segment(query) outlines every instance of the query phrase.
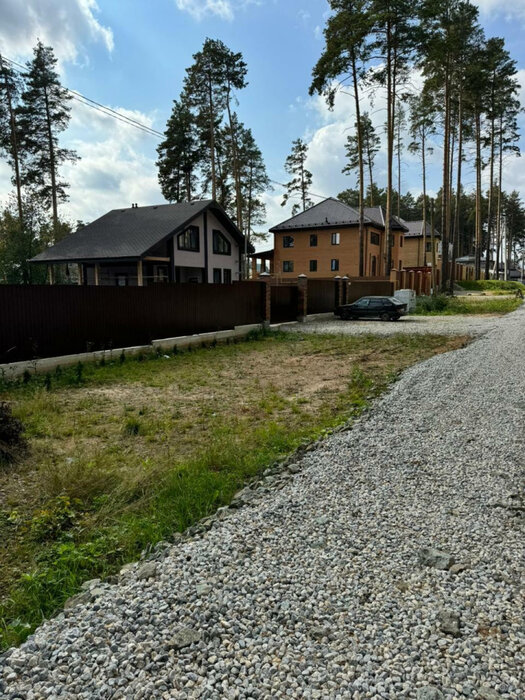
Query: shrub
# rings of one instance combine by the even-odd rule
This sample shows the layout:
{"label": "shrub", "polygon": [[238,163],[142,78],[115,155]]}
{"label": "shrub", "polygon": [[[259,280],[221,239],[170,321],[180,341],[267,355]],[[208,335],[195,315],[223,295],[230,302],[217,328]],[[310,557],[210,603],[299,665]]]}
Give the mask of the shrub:
{"label": "shrub", "polygon": [[42,541],[55,539],[73,526],[77,522],[78,516],[78,508],[81,504],[78,499],[71,499],[66,495],[61,495],[48,502],[44,508],[36,513],[32,519],[30,527],[33,538],[38,541]]}
{"label": "shrub", "polygon": [[492,279],[494,280],[482,280],[462,281],[457,284],[463,288],[463,289],[473,291],[485,291],[502,290],[509,293],[519,290],[525,291],[525,285],[517,281],[510,281]]}
{"label": "shrub", "polygon": [[445,311],[449,305],[450,301],[450,298],[444,295],[437,295],[435,296],[420,296],[417,300],[417,310],[424,312],[436,312]]}
{"label": "shrub", "polygon": [[25,440],[23,436],[24,428],[22,422],[13,416],[10,406],[5,402],[0,402],[0,464],[6,464],[13,462],[21,451],[25,448],[26,444]]}

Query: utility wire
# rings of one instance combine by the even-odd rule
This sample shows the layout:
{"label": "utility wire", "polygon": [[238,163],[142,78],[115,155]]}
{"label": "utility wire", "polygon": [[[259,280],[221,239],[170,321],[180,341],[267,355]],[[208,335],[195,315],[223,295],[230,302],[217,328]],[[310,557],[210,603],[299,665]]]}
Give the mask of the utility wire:
{"label": "utility wire", "polygon": [[[121,122],[128,126],[131,126],[156,137],[164,138],[166,136],[161,132],[148,126],[137,120],[127,116],[88,97],[74,90],[65,87],[64,89],[78,102],[99,112],[105,115]],[[25,73],[28,68],[19,63],[2,55],[1,58],[6,61],[19,73]],[[307,190],[308,195],[324,200],[327,197]],[[271,183],[287,189],[287,185],[270,179]]]}
{"label": "utility wire", "polygon": [[[76,100],[100,112],[133,126],[153,135],[164,138],[164,134],[161,132],[152,128],[133,118],[123,114],[92,99],[87,97],[76,91],[65,87],[64,89]],[[1,57],[12,65],[19,73],[25,72],[27,68],[13,60],[3,56]]]}

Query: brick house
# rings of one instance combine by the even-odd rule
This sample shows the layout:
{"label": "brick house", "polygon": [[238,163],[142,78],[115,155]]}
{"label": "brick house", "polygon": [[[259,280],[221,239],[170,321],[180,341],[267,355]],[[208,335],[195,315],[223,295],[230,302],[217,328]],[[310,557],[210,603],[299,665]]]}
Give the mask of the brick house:
{"label": "brick house", "polygon": [[191,202],[115,209],[55,244],[30,260],[33,264],[48,264],[49,282],[53,282],[54,265],[78,265],[78,283],[87,285],[140,286],[165,282],[229,283],[240,279],[242,254],[245,242],[243,236],[221,206],[212,200],[197,200]]}
{"label": "brick house", "polygon": [[[404,242],[403,265],[406,267],[420,267],[432,264],[432,252],[431,229],[430,223],[426,222],[426,226],[424,230],[422,220],[414,221],[410,221],[402,220],[407,229],[404,235]],[[435,245],[436,267],[440,267],[439,249],[439,245],[441,238],[441,234],[436,230],[434,230]]]}
{"label": "brick house", "polygon": [[[357,210],[333,198],[328,198],[318,204],[270,229],[274,236],[274,245],[272,266],[274,276],[282,278],[291,278],[304,274],[311,278],[323,278],[346,275],[350,277],[359,277],[359,214]],[[367,207],[364,211],[364,277],[382,277],[387,275],[385,268],[385,223],[384,210],[380,207]],[[392,216],[393,247],[392,252],[393,267],[399,268],[403,263],[404,234],[408,229],[397,217]]]}

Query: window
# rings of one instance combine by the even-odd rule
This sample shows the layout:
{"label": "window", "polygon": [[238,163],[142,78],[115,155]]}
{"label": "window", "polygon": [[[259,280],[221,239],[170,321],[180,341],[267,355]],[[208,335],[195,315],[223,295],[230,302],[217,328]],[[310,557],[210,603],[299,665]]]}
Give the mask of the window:
{"label": "window", "polygon": [[337,259],[332,259],[331,262],[331,271],[338,271],[339,269],[339,260]]}
{"label": "window", "polygon": [[219,268],[214,268],[213,271],[213,283],[217,284],[221,284],[222,282],[222,270]]}
{"label": "window", "polygon": [[294,237],[288,235],[283,237],[282,242],[283,240],[283,248],[290,248],[294,247]]}
{"label": "window", "polygon": [[293,261],[283,261],[282,266],[283,264],[283,272],[293,272],[294,268],[294,264]]}
{"label": "window", "polygon": [[384,305],[384,300],[382,299],[370,299],[369,303],[369,307],[372,308],[382,308]]}
{"label": "window", "polygon": [[231,244],[224,234],[222,232],[217,230],[213,230],[213,253],[221,255],[231,255]]}
{"label": "window", "polygon": [[231,269],[223,269],[223,280],[224,284],[231,284],[232,282],[232,273]]}
{"label": "window", "polygon": [[340,243],[340,233],[332,233],[331,236],[331,244],[334,245],[339,245]]}
{"label": "window", "polygon": [[402,234],[399,239],[399,247],[403,247],[404,237]]}
{"label": "window", "polygon": [[317,234],[311,234],[310,237],[310,247],[317,247],[318,243],[318,238]]}
{"label": "window", "polygon": [[179,250],[183,250],[197,252],[200,250],[199,241],[199,228],[196,226],[189,226],[188,228],[177,236],[177,246]]}
{"label": "window", "polygon": [[426,242],[426,252],[431,252],[432,250],[432,243],[430,242]]}
{"label": "window", "polygon": [[128,275],[124,273],[120,273],[116,274],[115,279],[116,286],[127,286],[128,284]]}
{"label": "window", "polygon": [[361,308],[368,307],[370,302],[369,298],[362,298],[356,302],[355,303],[356,306]]}
{"label": "window", "polygon": [[398,270],[399,268],[399,270],[403,269],[402,260],[399,260]]}
{"label": "window", "polygon": [[309,271],[312,272],[316,272],[317,270],[317,260],[310,260],[309,265]]}
{"label": "window", "polygon": [[380,237],[378,233],[373,233],[373,231],[370,235],[370,241],[372,245],[380,245]]}

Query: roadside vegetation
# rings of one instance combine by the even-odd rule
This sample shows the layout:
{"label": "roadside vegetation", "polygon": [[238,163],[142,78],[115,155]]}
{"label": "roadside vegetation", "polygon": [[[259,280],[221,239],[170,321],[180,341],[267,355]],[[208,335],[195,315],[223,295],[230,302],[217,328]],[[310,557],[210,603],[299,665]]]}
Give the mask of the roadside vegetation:
{"label": "roadside vegetation", "polygon": [[478,291],[482,293],[494,295],[510,295],[514,294],[518,291],[525,292],[525,285],[517,281],[491,280],[474,280],[472,281],[463,281],[458,283],[459,286],[468,291]]}
{"label": "roadside vegetation", "polygon": [[477,296],[473,297],[465,296],[452,297],[445,295],[438,295],[436,296],[421,296],[417,298],[417,305],[414,314],[421,315],[462,315],[485,314],[503,314],[511,312],[517,309],[521,305],[522,300],[510,297],[488,297],[484,298]]}
{"label": "roadside vegetation", "polygon": [[269,465],[359,413],[404,368],[431,355],[460,347],[467,339],[435,336],[345,337],[274,333],[255,336],[246,342],[167,355],[144,356],[132,359],[118,356],[111,362],[78,366],[42,376],[24,376],[17,384],[0,384],[0,400],[11,405],[14,420],[25,425],[24,448],[17,459],[0,467],[0,640],[3,647],[22,641],[42,619],[54,613],[89,578],[113,575],[123,563],[136,559],[145,547],[184,529],[229,502],[235,492]]}

